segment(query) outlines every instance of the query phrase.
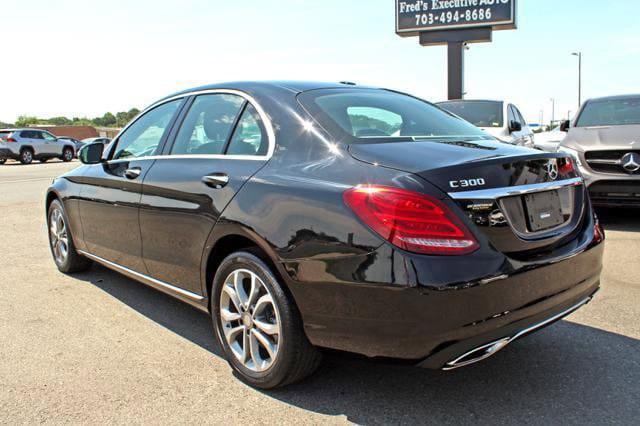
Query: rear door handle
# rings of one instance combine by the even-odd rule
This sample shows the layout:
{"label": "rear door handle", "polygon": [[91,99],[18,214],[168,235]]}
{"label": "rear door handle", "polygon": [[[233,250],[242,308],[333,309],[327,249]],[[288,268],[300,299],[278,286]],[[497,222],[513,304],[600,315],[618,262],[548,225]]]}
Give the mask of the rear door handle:
{"label": "rear door handle", "polygon": [[229,182],[229,176],[224,173],[212,173],[214,174],[207,175],[202,178],[202,182],[209,186],[213,188],[219,189],[225,187]]}
{"label": "rear door handle", "polygon": [[124,176],[129,179],[133,180],[139,177],[141,173],[141,168],[136,167],[134,168],[130,168],[125,170],[124,172]]}

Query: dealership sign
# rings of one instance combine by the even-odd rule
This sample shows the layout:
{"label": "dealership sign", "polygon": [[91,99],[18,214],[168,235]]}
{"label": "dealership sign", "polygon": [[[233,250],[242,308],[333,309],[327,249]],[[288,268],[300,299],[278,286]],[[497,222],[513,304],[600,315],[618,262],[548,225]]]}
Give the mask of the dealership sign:
{"label": "dealership sign", "polygon": [[437,30],[446,30],[463,29],[479,27],[489,27],[495,30],[516,28],[516,0],[396,0],[396,33],[402,36],[416,36],[421,32]]}

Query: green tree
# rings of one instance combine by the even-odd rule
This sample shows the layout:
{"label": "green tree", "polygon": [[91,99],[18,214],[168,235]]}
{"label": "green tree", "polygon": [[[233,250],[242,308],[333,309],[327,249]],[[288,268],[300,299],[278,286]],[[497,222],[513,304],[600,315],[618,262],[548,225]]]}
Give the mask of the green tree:
{"label": "green tree", "polygon": [[17,127],[28,127],[29,125],[36,124],[40,121],[37,117],[33,116],[28,116],[22,115],[20,116],[19,116],[15,123],[16,128]]}
{"label": "green tree", "polygon": [[45,121],[50,124],[55,125],[69,125],[73,123],[72,120],[71,120],[66,117],[53,117],[46,120]]}

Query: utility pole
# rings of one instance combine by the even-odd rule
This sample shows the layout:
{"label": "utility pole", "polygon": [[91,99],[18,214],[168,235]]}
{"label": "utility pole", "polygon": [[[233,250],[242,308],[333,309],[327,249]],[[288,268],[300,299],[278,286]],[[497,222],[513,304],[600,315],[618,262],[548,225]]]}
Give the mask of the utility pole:
{"label": "utility pole", "polygon": [[578,107],[579,109],[581,105],[582,79],[582,52],[575,52],[571,54],[573,55],[571,56],[577,56],[578,58]]}
{"label": "utility pole", "polygon": [[551,98],[550,100],[552,104],[552,110],[551,119],[551,123],[550,123],[552,126],[555,120],[555,98]]}

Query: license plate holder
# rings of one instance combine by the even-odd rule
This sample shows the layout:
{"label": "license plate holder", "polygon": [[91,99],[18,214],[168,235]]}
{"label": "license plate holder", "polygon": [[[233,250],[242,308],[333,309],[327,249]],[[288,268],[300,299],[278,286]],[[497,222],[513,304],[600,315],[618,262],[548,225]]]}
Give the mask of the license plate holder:
{"label": "license plate holder", "polygon": [[553,228],[562,224],[565,220],[562,211],[560,196],[557,190],[524,195],[523,198],[527,213],[529,231],[533,232],[537,232]]}

